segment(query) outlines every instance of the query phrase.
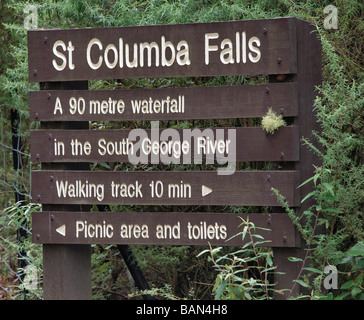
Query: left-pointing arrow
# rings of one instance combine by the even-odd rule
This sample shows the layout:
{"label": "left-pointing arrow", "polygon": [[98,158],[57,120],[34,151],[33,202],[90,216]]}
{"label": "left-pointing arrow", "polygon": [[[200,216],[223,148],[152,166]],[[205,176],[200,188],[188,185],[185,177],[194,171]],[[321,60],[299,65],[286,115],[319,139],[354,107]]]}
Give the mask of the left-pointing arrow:
{"label": "left-pointing arrow", "polygon": [[66,234],[66,226],[65,224],[61,226],[56,229],[57,232],[63,236],[67,235]]}

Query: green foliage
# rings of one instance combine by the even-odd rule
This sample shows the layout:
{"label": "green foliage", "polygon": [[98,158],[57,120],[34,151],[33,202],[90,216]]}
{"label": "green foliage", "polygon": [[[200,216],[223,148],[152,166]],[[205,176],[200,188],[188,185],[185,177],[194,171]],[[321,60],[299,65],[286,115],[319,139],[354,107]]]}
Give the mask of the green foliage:
{"label": "green foliage", "polygon": [[190,293],[188,297],[186,298],[182,298],[173,294],[173,290],[170,284],[164,284],[162,287],[154,288],[147,290],[138,291],[138,290],[134,293],[128,295],[128,299],[133,299],[141,297],[145,295],[149,295],[158,299],[167,300],[187,300],[187,298],[191,298],[193,298],[193,292]]}
{"label": "green foliage", "polygon": [[[135,258],[143,272],[148,275],[152,285],[152,292],[143,292],[141,293],[155,295],[160,298],[168,299],[168,297],[175,299],[179,299],[186,297],[193,299],[210,299],[210,289],[203,284],[212,283],[214,276],[208,262],[200,257],[196,257],[201,250],[199,246],[192,247],[188,246],[147,246],[133,245],[132,248]],[[168,286],[164,286],[167,282]]]}
{"label": "green foliage", "polygon": [[353,299],[364,300],[364,241],[362,241],[357,243],[351,248],[346,252],[344,257],[339,263],[339,265],[344,265],[348,266],[349,270],[347,274],[351,278],[347,282],[343,283],[340,288],[341,294],[335,299],[344,299],[348,297]]}
{"label": "green foliage", "polygon": [[[348,265],[341,263],[345,251],[354,243],[360,244],[364,238],[363,208],[364,198],[364,171],[362,154],[364,141],[363,136],[364,121],[362,115],[362,110],[364,102],[363,93],[363,74],[362,69],[355,74],[347,72],[347,68],[351,61],[345,57],[340,56],[325,32],[320,29],[325,64],[324,73],[329,75],[318,90],[319,94],[315,102],[315,108],[322,131],[313,133],[321,145],[321,150],[314,147],[311,142],[305,139],[306,144],[322,158],[322,165],[316,169],[316,173],[311,179],[314,183],[314,191],[307,195],[303,200],[313,196],[317,204],[305,213],[307,219],[316,215],[318,225],[324,226],[325,234],[315,235],[312,226],[303,228],[307,236],[311,234],[312,243],[316,248],[310,252],[310,257],[316,268],[323,270],[324,266],[329,264],[338,266],[341,278],[353,277],[353,273],[347,271]],[[331,292],[329,296],[340,298],[355,298],[361,295],[350,295],[352,288],[349,284],[362,286],[362,276],[359,271],[359,276],[335,292]],[[314,288],[314,295],[323,295],[321,283],[322,274],[313,274],[312,288]],[[360,290],[355,286],[356,293]]]}
{"label": "green foliage", "polygon": [[[16,241],[16,230],[23,229],[30,237],[31,214],[35,211],[39,211],[39,205],[33,204],[26,204],[19,202],[3,210],[5,211],[0,215],[0,277],[10,272],[14,280],[14,288],[9,288],[10,298],[15,299],[37,299],[41,298],[42,292],[41,284],[42,280],[42,249],[39,245],[33,244],[28,236],[20,241]],[[11,271],[15,269],[16,261],[15,257],[18,257],[18,260],[26,260],[26,268],[19,268],[17,275]],[[26,256],[22,255],[25,251]]]}
{"label": "green foliage", "polygon": [[96,300],[116,300],[127,299],[128,293],[134,291],[134,282],[130,280],[131,277],[124,262],[120,257],[120,253],[116,246],[110,245],[92,245],[91,265],[92,267],[91,273],[92,277],[92,297]]}
{"label": "green foliage", "polygon": [[27,230],[31,229],[30,228],[31,216],[32,212],[39,211],[40,211],[40,205],[31,203],[29,204],[25,204],[21,201],[15,203],[11,206],[7,208],[4,210],[4,214],[7,215],[7,219],[10,221],[7,223],[12,225],[17,229],[24,228]]}
{"label": "green foliage", "polygon": [[[316,200],[314,205],[309,209],[305,211],[303,217],[297,217],[292,209],[289,208],[277,190],[272,189],[277,196],[278,199],[286,209],[292,221],[300,232],[307,245],[306,254],[304,259],[293,257],[288,258],[292,262],[304,262],[298,277],[295,282],[307,289],[311,290],[311,296],[303,295],[297,298],[325,299],[332,299],[341,300],[347,298],[360,300],[364,298],[363,290],[364,278],[364,247],[363,240],[360,240],[350,249],[343,253],[341,248],[346,247],[347,239],[356,239],[355,240],[362,239],[363,229],[358,230],[356,234],[347,234],[346,230],[347,226],[342,226],[343,229],[335,229],[341,227],[340,221],[344,220],[342,206],[344,205],[335,193],[333,185],[327,182],[321,182],[326,173],[331,174],[330,170],[320,168],[316,174],[300,185],[300,187],[312,181],[314,182],[315,189],[302,199],[302,203],[313,196]],[[322,282],[325,277],[324,268],[328,265],[338,266],[340,271],[341,280],[349,278],[336,292],[325,293],[323,289]],[[361,226],[364,222],[360,217],[350,217],[350,222],[357,218],[356,224]],[[322,225],[326,231],[317,233],[317,225]],[[357,239],[353,235],[360,235]],[[305,226],[301,223],[305,220]],[[309,267],[307,261],[311,261]],[[356,204],[352,203],[354,209]]]}
{"label": "green foliage", "polygon": [[[313,280],[310,281],[307,275],[303,276],[302,279],[297,279],[296,282],[306,288],[312,290],[310,296],[302,296],[297,298],[308,298],[318,300],[364,300],[364,253],[364,246],[363,242],[358,242],[353,247],[342,254],[342,257],[337,264],[339,268],[339,279],[341,283],[337,289],[333,289],[328,293],[320,290],[322,283],[328,275],[327,276],[324,269],[319,269],[312,267],[304,267],[303,269],[307,271],[312,275],[314,275]],[[296,263],[299,259],[293,257],[289,260]]]}
{"label": "green foliage", "polygon": [[255,233],[256,230],[267,230],[256,226],[253,223],[241,218],[242,222],[239,227],[242,227],[243,231],[239,232],[236,236],[241,236],[243,246],[237,250],[233,252],[225,254],[222,252],[222,247],[214,248],[210,247],[210,249],[202,251],[199,255],[209,253],[209,260],[212,262],[217,274],[213,290],[216,300],[266,300],[271,299],[274,291],[274,284],[270,283],[272,274],[276,268],[273,264],[272,250],[270,249],[259,247],[267,243],[261,235]]}

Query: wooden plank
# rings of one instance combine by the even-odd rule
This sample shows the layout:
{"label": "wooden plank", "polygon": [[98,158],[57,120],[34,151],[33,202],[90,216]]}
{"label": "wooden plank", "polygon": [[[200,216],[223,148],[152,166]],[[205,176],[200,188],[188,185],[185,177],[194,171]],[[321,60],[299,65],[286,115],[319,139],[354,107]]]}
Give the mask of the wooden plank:
{"label": "wooden plank", "polygon": [[29,82],[133,78],[157,77],[193,76],[280,74],[296,72],[296,39],[293,25],[295,18],[278,18],[274,19],[235,21],[187,24],[99,28],[28,31]]}
{"label": "wooden plank", "polygon": [[[309,22],[297,19],[296,24],[297,30],[298,46],[297,54],[298,74],[293,76],[293,81],[297,82],[298,86],[299,116],[294,119],[294,124],[298,125],[300,130],[300,137],[305,137],[318,148],[321,149],[316,139],[313,135],[313,131],[320,132],[320,127],[316,117],[313,105],[317,93],[315,87],[321,85],[321,45],[316,27]],[[301,248],[297,249],[280,248],[274,249],[274,262],[277,267],[277,271],[283,272],[275,274],[276,289],[289,289],[283,295],[279,294],[274,295],[276,299],[286,299],[303,294],[311,294],[295,282],[302,270],[302,262],[289,262],[288,257],[294,257],[305,259],[307,252],[307,247],[303,239],[298,239],[297,242]],[[317,154],[303,144],[300,147],[300,159],[295,165],[295,169],[299,171],[300,179],[301,183],[314,175],[315,167],[319,167],[321,162]],[[303,218],[301,224],[306,225],[304,210],[309,210],[315,203],[314,197],[312,197],[303,202],[300,207],[296,209],[296,215]],[[305,197],[309,193],[313,191],[313,182],[309,182],[297,190],[301,198]],[[327,232],[318,228],[314,231],[318,234]],[[309,266],[311,262],[307,258],[305,266]]]}
{"label": "wooden plank", "polygon": [[31,91],[29,100],[30,104],[30,120],[35,121],[86,121],[171,120],[211,119],[244,118],[262,117],[270,107],[278,114],[285,116],[297,116],[297,87],[295,83],[274,83],[270,84],[233,86],[148,89],[79,91],[73,90],[61,91]]}
{"label": "wooden plank", "polygon": [[52,244],[43,244],[43,296],[44,300],[91,300],[92,296],[91,271],[91,246],[87,244],[74,245]]}
{"label": "wooden plank", "polygon": [[291,206],[299,206],[299,200],[295,194],[295,190],[298,184],[296,171],[242,171],[229,175],[218,175],[216,171],[149,171],[143,172],[135,171],[131,172],[115,171],[90,172],[76,171],[33,171],[32,176],[32,201],[45,204],[119,204],[182,205],[235,205],[258,206],[280,206],[271,190],[272,187],[278,189]]}
{"label": "wooden plank", "polygon": [[[91,249],[90,245],[65,245],[43,244],[43,294],[45,300],[87,300],[91,299],[92,290],[91,285]],[[40,90],[67,90],[71,89],[80,90],[86,90],[88,87],[88,81],[80,82],[40,83]],[[60,129],[88,129],[88,122],[41,122],[41,129],[57,128]],[[88,165],[84,163],[74,163],[48,164],[42,163],[42,169],[83,170],[88,169]],[[64,205],[45,204],[41,206],[43,210],[49,210],[53,211],[57,210],[64,211],[70,210],[74,211],[85,210],[89,210],[88,206],[84,206]]]}
{"label": "wooden plank", "polygon": [[[295,247],[295,229],[286,213],[265,214],[261,213],[244,214],[222,213],[163,212],[38,212],[32,214],[33,228],[33,239],[35,243],[76,244],[135,244],[158,245],[206,245],[210,244],[214,246],[240,246],[251,240],[248,236],[243,242],[241,235],[235,236],[242,231],[244,227],[239,227],[243,220],[251,222],[257,227],[254,232],[262,236],[266,242],[264,246],[285,247]],[[265,228],[267,230],[260,230],[257,228]]]}
{"label": "wooden plank", "polygon": [[201,163],[215,163],[216,159],[220,164],[231,163],[237,161],[299,161],[299,144],[298,127],[281,127],[274,135],[268,134],[262,129],[258,127],[241,128],[187,129],[142,130],[138,131],[132,130],[39,130],[31,131],[31,158],[33,162],[106,162],[159,163],[167,164],[172,163],[182,164]]}

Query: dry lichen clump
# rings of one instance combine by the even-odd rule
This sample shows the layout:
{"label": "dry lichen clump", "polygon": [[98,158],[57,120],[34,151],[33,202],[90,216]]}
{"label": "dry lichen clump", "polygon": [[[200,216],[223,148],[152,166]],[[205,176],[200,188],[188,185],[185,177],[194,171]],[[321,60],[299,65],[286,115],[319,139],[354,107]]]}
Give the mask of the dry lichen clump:
{"label": "dry lichen clump", "polygon": [[286,125],[286,123],[283,119],[282,115],[277,115],[270,107],[266,115],[264,116],[263,116],[261,125],[262,127],[267,133],[272,134],[279,128]]}

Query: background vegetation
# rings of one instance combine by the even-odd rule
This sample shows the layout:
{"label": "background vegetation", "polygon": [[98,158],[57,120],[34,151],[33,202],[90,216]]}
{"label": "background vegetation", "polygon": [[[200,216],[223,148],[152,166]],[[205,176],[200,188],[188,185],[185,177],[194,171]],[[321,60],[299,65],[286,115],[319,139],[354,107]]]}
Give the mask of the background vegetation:
{"label": "background vegetation", "polygon": [[[307,145],[320,155],[322,162],[313,179],[316,187],[311,196],[316,198],[316,205],[305,213],[306,218],[324,227],[325,234],[315,235],[312,224],[304,224],[299,220],[295,222],[311,249],[309,253],[311,264],[305,266],[308,274],[297,279],[297,283],[309,289],[305,299],[364,299],[363,289],[364,265],[363,200],[363,59],[363,3],[355,0],[318,1],[270,0],[245,1],[223,0],[218,1],[200,0],[171,1],[157,0],[58,0],[34,1],[2,0],[0,4],[0,126],[0,299],[40,299],[42,295],[41,283],[42,275],[41,247],[30,242],[30,213],[38,208],[31,203],[30,184],[29,130],[39,124],[29,122],[28,91],[38,89],[38,84],[29,84],[27,80],[27,49],[24,6],[34,4],[38,10],[38,28],[75,28],[203,22],[293,16],[310,21],[317,27],[323,48],[323,80],[315,106],[322,132],[316,136],[322,147],[319,152],[306,140]],[[163,298],[215,299],[267,299],[272,297],[272,286],[265,274],[275,271],[271,248],[241,248],[210,249],[200,254],[205,248],[184,246],[180,247],[133,246],[133,252],[151,286],[151,293]],[[92,246],[93,294],[94,299],[126,299],[130,293],[138,298],[124,264],[115,246],[98,246]],[[139,80],[94,81],[89,84],[92,89],[212,85],[266,82],[265,76],[252,78],[234,77],[150,79]],[[261,120],[243,121],[231,119],[222,121],[163,122],[160,126],[189,127],[210,127],[214,126],[259,125]],[[339,289],[327,291],[323,290],[324,268],[328,265],[336,266],[339,272]],[[330,4],[338,8],[338,28],[329,30],[323,27],[325,17],[324,8]],[[101,128],[147,127],[149,122],[119,123],[91,123]],[[21,166],[13,167],[13,137],[21,153]],[[162,210],[157,207],[115,206],[111,210]],[[252,208],[228,206],[222,209],[228,212],[249,212]],[[239,169],[261,168],[267,164],[241,163]],[[17,118],[12,124],[10,120],[11,111],[17,111]],[[177,211],[192,211],[195,207],[179,207]],[[16,201],[15,192],[25,198],[21,203]],[[19,261],[27,260],[22,271],[18,269]],[[19,227],[22,231],[23,241],[19,241]],[[210,207],[205,210],[214,211],[222,208]],[[214,169],[214,167],[198,166],[202,169]],[[166,169],[162,166],[155,166],[155,170]],[[128,170],[144,170],[131,166]],[[253,226],[245,223],[246,231]],[[291,261],[300,260],[292,256]],[[173,170],[183,170],[182,166]]]}

